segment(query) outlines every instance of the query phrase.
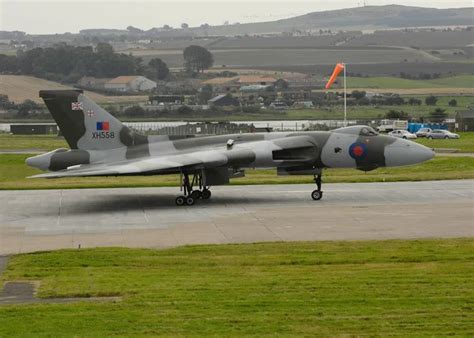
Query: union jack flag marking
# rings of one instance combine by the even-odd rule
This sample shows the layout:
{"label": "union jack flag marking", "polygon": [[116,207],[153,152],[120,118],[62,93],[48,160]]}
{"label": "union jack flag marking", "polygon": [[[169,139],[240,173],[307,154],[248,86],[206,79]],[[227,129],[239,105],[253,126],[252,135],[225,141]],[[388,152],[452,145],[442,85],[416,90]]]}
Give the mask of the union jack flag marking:
{"label": "union jack flag marking", "polygon": [[94,117],[95,116],[95,112],[92,110],[88,110],[87,113],[88,117]]}
{"label": "union jack flag marking", "polygon": [[71,109],[74,110],[83,110],[82,102],[72,102],[71,105]]}

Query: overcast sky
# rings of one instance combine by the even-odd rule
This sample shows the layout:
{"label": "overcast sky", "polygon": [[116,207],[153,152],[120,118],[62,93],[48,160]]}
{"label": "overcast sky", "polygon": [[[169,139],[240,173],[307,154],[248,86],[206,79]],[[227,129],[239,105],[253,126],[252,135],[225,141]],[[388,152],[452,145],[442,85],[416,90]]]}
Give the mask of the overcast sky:
{"label": "overcast sky", "polygon": [[[319,11],[361,6],[365,0],[327,0],[323,1],[315,0],[311,1],[305,0],[281,1],[277,2],[268,0],[218,0],[211,1],[183,0],[172,1],[154,0],[117,1],[103,0],[99,1],[85,0],[80,1],[74,0],[31,0],[27,1],[9,0],[0,0],[0,30],[18,30],[33,34],[75,32],[88,28],[112,28],[125,29],[129,24],[145,30],[154,27],[160,27],[166,24],[176,27],[185,22],[192,26],[196,26],[206,22],[212,25],[222,24],[226,21],[231,23],[238,22],[242,23],[249,22],[269,21]],[[372,5],[400,4],[404,5],[443,8],[466,7],[472,6],[472,0],[414,0],[410,1],[396,0],[366,0],[367,4]]]}

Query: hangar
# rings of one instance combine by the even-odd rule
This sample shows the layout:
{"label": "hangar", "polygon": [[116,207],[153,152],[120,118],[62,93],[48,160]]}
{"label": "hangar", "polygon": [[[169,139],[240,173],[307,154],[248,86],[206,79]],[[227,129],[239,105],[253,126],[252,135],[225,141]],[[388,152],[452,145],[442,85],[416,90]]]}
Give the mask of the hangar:
{"label": "hangar", "polygon": [[462,131],[466,132],[469,131],[474,131],[474,109],[469,109],[471,110],[457,112],[456,117],[457,130]]}

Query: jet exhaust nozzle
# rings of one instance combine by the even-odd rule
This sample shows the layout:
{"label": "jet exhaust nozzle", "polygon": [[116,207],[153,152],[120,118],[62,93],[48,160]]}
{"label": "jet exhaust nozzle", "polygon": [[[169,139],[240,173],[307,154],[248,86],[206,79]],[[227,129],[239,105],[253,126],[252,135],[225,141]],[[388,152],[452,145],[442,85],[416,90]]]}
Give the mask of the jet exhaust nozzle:
{"label": "jet exhaust nozzle", "polygon": [[69,149],[60,148],[46,153],[31,157],[27,158],[25,162],[28,166],[39,169],[45,171],[50,169],[52,156],[56,154],[69,151],[67,150]]}

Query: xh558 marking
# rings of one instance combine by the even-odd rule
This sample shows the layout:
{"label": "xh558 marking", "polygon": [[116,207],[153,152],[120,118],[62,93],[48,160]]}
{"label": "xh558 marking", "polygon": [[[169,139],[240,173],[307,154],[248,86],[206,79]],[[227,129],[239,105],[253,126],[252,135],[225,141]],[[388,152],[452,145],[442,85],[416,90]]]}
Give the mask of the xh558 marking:
{"label": "xh558 marking", "polygon": [[31,177],[38,178],[49,178],[93,176],[152,175],[180,174],[183,195],[176,198],[176,205],[193,205],[197,199],[207,199],[211,197],[210,186],[228,184],[230,178],[243,177],[247,168],[277,168],[278,175],[313,175],[317,188],[310,196],[315,200],[322,199],[321,180],[322,168],[352,168],[368,171],[383,167],[392,167],[416,164],[431,159],[434,155],[433,150],[413,142],[379,134],[368,126],[355,126],[337,129],[329,132],[295,132],[255,133],[185,138],[177,138],[166,136],[143,136],[125,126],[118,120],[82,94],[81,90],[43,90],[40,94],[67,141],[71,149],[59,149],[26,159],[27,165],[50,172]]}

